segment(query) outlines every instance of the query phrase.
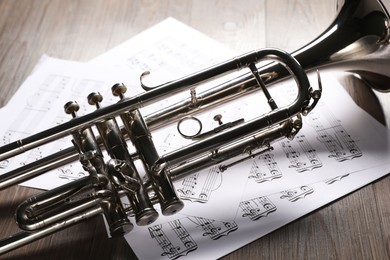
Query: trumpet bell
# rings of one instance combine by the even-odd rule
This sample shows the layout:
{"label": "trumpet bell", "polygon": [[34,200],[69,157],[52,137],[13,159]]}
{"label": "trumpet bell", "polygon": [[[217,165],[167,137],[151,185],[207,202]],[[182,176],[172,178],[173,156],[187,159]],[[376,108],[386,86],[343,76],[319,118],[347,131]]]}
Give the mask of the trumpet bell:
{"label": "trumpet bell", "polygon": [[338,6],[339,12],[336,18],[326,30],[310,43],[292,53],[293,55],[307,71],[315,69],[330,69],[358,74],[365,80],[370,83],[370,87],[379,91],[386,92],[390,91],[389,65],[389,50],[388,46],[390,38],[390,33],[389,14],[382,2],[379,0],[374,1],[360,0],[346,0],[344,1],[338,1]]}

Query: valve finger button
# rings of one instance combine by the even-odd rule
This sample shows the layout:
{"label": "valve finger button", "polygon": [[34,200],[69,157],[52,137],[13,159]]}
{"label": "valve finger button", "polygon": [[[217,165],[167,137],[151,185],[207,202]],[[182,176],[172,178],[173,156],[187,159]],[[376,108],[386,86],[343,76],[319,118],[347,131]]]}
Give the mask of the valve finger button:
{"label": "valve finger button", "polygon": [[77,116],[76,113],[79,109],[80,108],[77,102],[75,101],[71,101],[67,102],[64,106],[64,109],[66,114],[71,114],[73,118]]}
{"label": "valve finger button", "polygon": [[94,105],[98,108],[100,108],[100,103],[103,99],[102,95],[98,92],[93,92],[89,94],[87,98],[88,102],[90,105]]}
{"label": "valve finger button", "polygon": [[118,83],[114,85],[113,85],[111,89],[113,95],[115,96],[119,96],[120,99],[123,99],[124,97],[124,93],[126,93],[127,89],[125,85],[122,83]]}

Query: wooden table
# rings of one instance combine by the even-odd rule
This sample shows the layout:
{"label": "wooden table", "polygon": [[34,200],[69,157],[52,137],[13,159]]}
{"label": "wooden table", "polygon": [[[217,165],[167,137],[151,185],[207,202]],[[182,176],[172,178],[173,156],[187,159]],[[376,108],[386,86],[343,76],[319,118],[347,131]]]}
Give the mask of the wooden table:
{"label": "wooden table", "polygon": [[[218,1],[194,0],[190,1],[114,0],[0,0],[0,105],[5,105],[32,70],[34,66],[43,54],[65,59],[87,61],[106,51],[164,19],[171,16],[214,38],[220,42],[241,53],[266,46],[277,47],[291,51],[310,41],[328,26],[336,13],[335,1],[312,0],[308,1],[259,0],[237,1],[232,0]],[[282,228],[228,255],[225,259],[388,259],[390,247],[390,178],[386,177],[365,187]],[[2,259],[135,259],[136,257],[123,238],[108,240],[101,218],[95,218],[90,221],[82,223],[45,238],[0,257]],[[18,231],[13,219],[14,209],[23,199],[36,193],[36,190],[20,187],[13,187],[0,193],[0,239]],[[389,108],[385,96],[380,99],[386,113]],[[385,1],[385,6],[390,7],[390,1]],[[367,106],[379,106],[374,103]]]}

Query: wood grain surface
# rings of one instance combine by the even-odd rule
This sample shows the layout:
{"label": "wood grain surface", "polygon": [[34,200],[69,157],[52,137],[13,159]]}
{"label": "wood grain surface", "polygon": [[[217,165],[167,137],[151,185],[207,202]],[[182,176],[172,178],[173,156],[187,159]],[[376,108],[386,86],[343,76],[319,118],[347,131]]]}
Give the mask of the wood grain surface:
{"label": "wood grain surface", "polygon": [[[240,53],[254,49],[265,47],[276,47],[291,51],[310,41],[328,26],[337,12],[335,0],[251,0],[245,1],[223,0],[93,0],[0,0],[0,106],[4,106],[31,72],[33,68],[43,54],[64,59],[87,61],[117,45],[170,16],[189,25]],[[386,177],[365,187],[286,226],[224,257],[223,259],[389,259],[390,231],[390,178]],[[0,259],[137,259],[123,238],[108,239],[101,218],[95,218],[89,221],[79,224],[4,255]],[[18,230],[13,219],[15,208],[22,200],[41,191],[16,186],[0,192],[0,239],[13,234]],[[379,104],[374,97],[368,101],[363,97],[364,102],[370,102],[367,107],[384,108],[385,123],[389,121],[388,112],[390,106],[386,96],[381,96]],[[359,96],[353,88],[350,94]],[[390,0],[384,2],[389,9]]]}

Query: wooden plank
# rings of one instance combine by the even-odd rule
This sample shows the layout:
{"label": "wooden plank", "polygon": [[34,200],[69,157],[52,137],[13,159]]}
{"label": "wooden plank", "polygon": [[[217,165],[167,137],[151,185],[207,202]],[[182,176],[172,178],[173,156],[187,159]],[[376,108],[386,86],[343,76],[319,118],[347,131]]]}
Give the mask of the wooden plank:
{"label": "wooden plank", "polygon": [[336,1],[325,1],[317,0],[311,1],[297,0],[289,1],[278,0],[274,1],[266,1],[266,31],[267,47],[276,47],[291,52],[305,45],[313,40],[329,26],[333,20],[336,14]]}

